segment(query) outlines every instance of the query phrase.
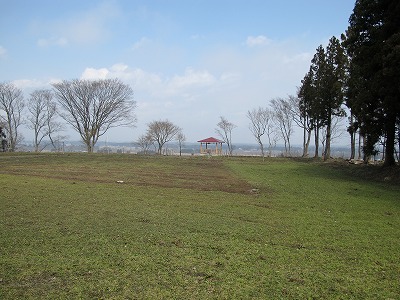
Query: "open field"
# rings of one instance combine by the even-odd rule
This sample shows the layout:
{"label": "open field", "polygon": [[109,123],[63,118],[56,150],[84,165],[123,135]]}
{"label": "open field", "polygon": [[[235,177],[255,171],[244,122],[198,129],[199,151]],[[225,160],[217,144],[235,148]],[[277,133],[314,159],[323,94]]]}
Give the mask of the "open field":
{"label": "open field", "polygon": [[[398,168],[384,174],[379,168],[346,165],[342,163],[324,163],[308,160],[245,158],[165,157],[129,155],[71,154],[0,154],[0,299],[400,299],[400,186],[397,180]],[[377,172],[378,178],[371,179]]]}

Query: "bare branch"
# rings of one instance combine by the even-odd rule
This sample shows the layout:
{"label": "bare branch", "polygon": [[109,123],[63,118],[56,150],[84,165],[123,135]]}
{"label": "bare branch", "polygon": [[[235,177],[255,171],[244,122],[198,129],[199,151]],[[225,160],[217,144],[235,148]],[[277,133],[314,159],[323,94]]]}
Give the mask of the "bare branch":
{"label": "bare branch", "polygon": [[[57,109],[56,104],[53,100],[53,94],[51,90],[35,90],[31,95],[27,106],[30,114],[27,119],[28,121],[27,127],[34,130],[34,143],[35,151],[37,152],[41,151],[45,148],[50,144],[54,144],[52,136],[63,129],[62,123],[56,121],[57,113]],[[43,144],[43,140],[45,137],[49,137],[51,143]]]}
{"label": "bare branch", "polygon": [[79,133],[89,152],[91,152],[99,137],[105,134],[111,128],[121,126],[133,126],[136,122],[136,118],[132,113],[136,106],[136,102],[132,100],[133,92],[129,85],[123,84],[119,79],[93,80],[79,80],[65,81],[53,85],[57,99],[64,111],[61,115],[64,120],[69,124]]}
{"label": "bare branch", "polygon": [[222,138],[227,145],[228,147],[229,155],[231,156],[233,152],[232,137],[232,130],[237,127],[236,125],[230,122],[222,116],[221,115],[220,120],[220,122],[216,125],[218,126],[215,130],[218,135]]}
{"label": "bare branch", "polygon": [[0,110],[4,111],[5,115],[2,119],[4,119],[5,126],[4,130],[7,132],[9,147],[10,151],[15,151],[18,143],[22,141],[23,137],[19,133],[18,129],[23,123],[22,113],[25,106],[23,95],[21,90],[11,83],[0,83]]}
{"label": "bare branch", "polygon": [[271,111],[267,108],[263,108],[259,107],[258,109],[253,109],[252,111],[248,111],[247,116],[249,119],[251,123],[250,122],[249,128],[256,140],[260,146],[262,156],[264,159],[264,146],[261,137],[266,133],[267,129],[271,122],[272,116],[272,115]]}
{"label": "bare branch", "polygon": [[290,155],[291,147],[290,142],[290,138],[293,133],[293,117],[291,109],[291,105],[289,101],[281,98],[277,98],[272,100],[271,101],[271,105],[274,112],[276,123],[280,131],[282,137],[284,141],[286,154]]}
{"label": "bare branch", "polygon": [[147,135],[153,141],[158,144],[158,154],[162,155],[162,149],[165,143],[166,143],[172,140],[181,132],[181,128],[175,125],[171,122],[167,120],[161,121],[154,121],[148,124]]}

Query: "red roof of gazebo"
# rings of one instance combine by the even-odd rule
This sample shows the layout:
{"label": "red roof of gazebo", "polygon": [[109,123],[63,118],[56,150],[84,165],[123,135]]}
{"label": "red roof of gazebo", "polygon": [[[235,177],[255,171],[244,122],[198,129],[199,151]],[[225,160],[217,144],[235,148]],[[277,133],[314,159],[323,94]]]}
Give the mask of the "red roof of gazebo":
{"label": "red roof of gazebo", "polygon": [[224,143],[224,141],[219,140],[213,137],[211,137],[201,140],[200,140],[197,142],[204,143]]}

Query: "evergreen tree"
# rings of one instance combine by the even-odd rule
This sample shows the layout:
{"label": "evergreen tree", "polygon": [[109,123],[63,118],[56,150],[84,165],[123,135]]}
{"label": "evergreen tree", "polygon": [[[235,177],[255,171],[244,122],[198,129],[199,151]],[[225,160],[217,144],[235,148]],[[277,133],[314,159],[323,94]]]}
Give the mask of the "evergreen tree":
{"label": "evergreen tree", "polygon": [[315,142],[315,153],[314,157],[319,157],[319,136],[321,127],[326,126],[326,118],[324,109],[323,100],[326,96],[326,81],[327,67],[326,56],[324,48],[320,45],[317,49],[317,51],[313,58],[311,62],[311,67],[313,76],[312,79],[313,94],[314,98],[310,104],[311,111],[311,118],[314,124]]}
{"label": "evergreen tree", "polygon": [[324,154],[325,160],[330,158],[330,151],[332,124],[332,116],[338,116],[340,117],[345,115],[342,105],[344,101],[344,96],[345,70],[347,59],[340,42],[336,37],[332,37],[325,51],[322,45],[319,46],[311,62],[311,66],[309,71],[304,78],[298,94],[304,115],[307,115],[312,122],[315,133],[315,149],[316,147],[315,157],[318,157],[319,139],[320,129],[326,126],[326,135],[324,139],[326,143]]}
{"label": "evergreen tree", "polygon": [[315,100],[315,87],[313,86],[314,82],[313,80],[314,76],[312,66],[309,71],[304,77],[302,81],[298,91],[299,105],[299,109],[302,119],[304,123],[304,128],[308,130],[304,130],[303,143],[303,157],[308,156],[308,148],[310,140],[312,130],[314,130],[315,124],[312,111],[313,103]]}
{"label": "evergreen tree", "polygon": [[381,137],[386,137],[385,157],[384,166],[395,165],[394,153],[395,147],[396,126],[399,122],[400,116],[400,8],[400,2],[396,0],[357,0],[352,14],[349,21],[350,25],[346,33],[344,44],[351,58],[350,68],[349,95],[348,103],[359,122],[360,129],[365,139],[364,150],[365,157],[376,153],[375,146]]}
{"label": "evergreen tree", "polygon": [[344,89],[345,75],[346,57],[340,42],[336,37],[332,37],[329,42],[326,52],[326,61],[327,67],[326,80],[324,81],[325,87],[325,94],[323,99],[326,122],[326,144],[324,156],[325,160],[330,158],[330,149],[332,129],[332,116],[343,117],[345,113],[342,107],[344,100]]}

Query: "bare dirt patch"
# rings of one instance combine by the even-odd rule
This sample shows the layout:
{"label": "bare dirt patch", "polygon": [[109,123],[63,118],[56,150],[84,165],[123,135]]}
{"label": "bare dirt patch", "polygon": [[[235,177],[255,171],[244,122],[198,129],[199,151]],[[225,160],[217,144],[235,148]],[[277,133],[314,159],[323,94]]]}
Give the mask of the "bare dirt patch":
{"label": "bare dirt patch", "polygon": [[110,183],[122,182],[131,185],[190,189],[204,191],[222,191],[232,193],[240,193],[249,194],[253,187],[246,181],[240,178],[224,165],[223,159],[217,158],[191,157],[169,157],[126,155],[107,155],[69,154],[59,155],[50,154],[37,156],[29,155],[12,157],[8,156],[0,170],[2,174],[25,175],[49,178],[91,182]]}

